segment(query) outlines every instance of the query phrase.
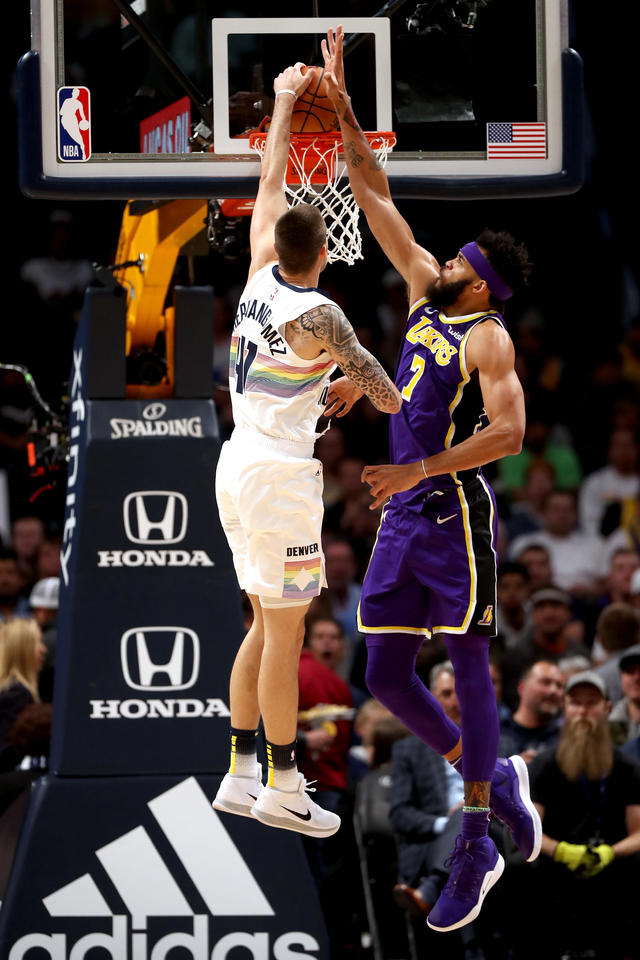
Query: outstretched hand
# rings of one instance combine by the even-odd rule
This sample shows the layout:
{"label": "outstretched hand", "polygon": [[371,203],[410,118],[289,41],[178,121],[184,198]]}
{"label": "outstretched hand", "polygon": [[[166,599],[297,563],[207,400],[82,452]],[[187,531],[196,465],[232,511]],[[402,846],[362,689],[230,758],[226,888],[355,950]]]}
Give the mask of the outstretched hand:
{"label": "outstretched hand", "polygon": [[340,24],[336,29],[330,28],[327,33],[327,40],[323,39],[321,44],[325,67],[324,78],[327,84],[329,98],[335,106],[341,97],[346,95],[343,59],[343,48],[344,34]]}
{"label": "outstretched hand", "polygon": [[306,65],[298,61],[295,65],[288,67],[277,76],[274,81],[274,91],[277,96],[279,91],[288,90],[294,91],[297,99],[310,84],[313,75],[311,71],[307,71],[306,75],[302,75],[302,68]]}

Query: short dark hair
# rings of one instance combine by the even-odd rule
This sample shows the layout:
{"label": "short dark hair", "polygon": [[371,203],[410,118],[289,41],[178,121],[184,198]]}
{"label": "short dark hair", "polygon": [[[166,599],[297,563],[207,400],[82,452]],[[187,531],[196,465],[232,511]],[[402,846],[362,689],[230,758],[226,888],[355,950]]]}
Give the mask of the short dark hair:
{"label": "short dark hair", "polygon": [[[513,236],[505,231],[494,231],[486,227],[476,239],[476,243],[485,251],[488,261],[504,282],[514,293],[526,286],[533,267],[529,260],[528,251],[524,244],[517,244]],[[496,295],[490,294],[490,302],[493,307],[501,311],[503,304]]]}
{"label": "short dark hair", "polygon": [[275,246],[280,266],[287,272],[294,273],[305,272],[313,267],[322,247],[326,242],[326,227],[320,211],[310,204],[303,203],[292,207],[276,221],[274,232]]}
{"label": "short dark hair", "polygon": [[498,565],[496,579],[500,580],[503,576],[511,574],[519,574],[527,583],[530,579],[528,569],[524,564],[514,561],[504,561]]}
{"label": "short dark hair", "polygon": [[616,602],[610,604],[601,611],[596,623],[596,634],[604,649],[608,652],[626,649],[638,643],[640,639],[640,620],[635,609],[624,603]]}

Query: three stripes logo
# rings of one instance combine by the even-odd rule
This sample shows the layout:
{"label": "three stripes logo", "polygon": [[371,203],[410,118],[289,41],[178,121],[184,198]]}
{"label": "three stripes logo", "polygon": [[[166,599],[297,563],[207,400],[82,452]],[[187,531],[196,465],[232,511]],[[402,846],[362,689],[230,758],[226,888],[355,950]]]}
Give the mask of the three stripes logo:
{"label": "three stripes logo", "polygon": [[[147,806],[162,836],[157,845],[142,824],[95,850],[96,867],[51,892],[41,900],[54,928],[59,925],[67,932],[29,933],[17,940],[9,951],[8,960],[81,960],[100,947],[111,960],[165,960],[179,947],[181,960],[225,960],[237,947],[244,947],[255,960],[317,960],[320,948],[316,938],[307,932],[288,930],[277,935],[274,909],[195,778],[191,777],[148,801]],[[236,929],[212,943],[213,918],[237,918],[239,928],[261,924],[268,929],[254,933]],[[100,920],[96,925],[111,932],[86,932],[88,919]],[[167,864],[167,842],[179,861],[173,869]],[[154,928],[162,919],[164,934],[158,938]],[[83,933],[74,941],[73,920]],[[173,932],[166,933],[168,918],[172,920]],[[254,918],[252,923],[240,922],[240,918]]]}

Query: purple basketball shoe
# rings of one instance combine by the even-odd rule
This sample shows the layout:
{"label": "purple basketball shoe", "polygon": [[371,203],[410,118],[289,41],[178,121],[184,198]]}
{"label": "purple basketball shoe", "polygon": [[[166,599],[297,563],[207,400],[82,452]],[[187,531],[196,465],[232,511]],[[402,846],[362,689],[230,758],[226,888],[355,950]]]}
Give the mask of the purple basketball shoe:
{"label": "purple basketball shoe", "polygon": [[457,929],[473,921],[479,915],[485,895],[499,879],[504,869],[504,861],[490,837],[483,837],[469,841],[464,840],[460,834],[456,840],[455,849],[444,865],[450,867],[449,877],[439,897],[427,918],[427,923],[430,928],[443,932]]}
{"label": "purple basketball shoe", "polygon": [[532,861],[538,857],[541,848],[542,828],[540,817],[530,798],[528,770],[525,762],[518,754],[506,759],[498,758],[491,783],[490,806],[492,812],[508,829],[525,860]]}

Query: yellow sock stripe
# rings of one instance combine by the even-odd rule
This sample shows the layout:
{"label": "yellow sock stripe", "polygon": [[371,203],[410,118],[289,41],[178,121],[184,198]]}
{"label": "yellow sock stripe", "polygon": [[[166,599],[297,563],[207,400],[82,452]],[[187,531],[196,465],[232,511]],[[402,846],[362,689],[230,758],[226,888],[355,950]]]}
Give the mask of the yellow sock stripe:
{"label": "yellow sock stripe", "polygon": [[266,748],[268,767],[268,776],[267,785],[272,788],[274,784],[274,768],[272,754],[270,745],[267,742]]}
{"label": "yellow sock stripe", "polygon": [[235,773],[236,763],[236,743],[237,739],[236,735],[231,735],[231,749],[230,772],[232,775]]}

